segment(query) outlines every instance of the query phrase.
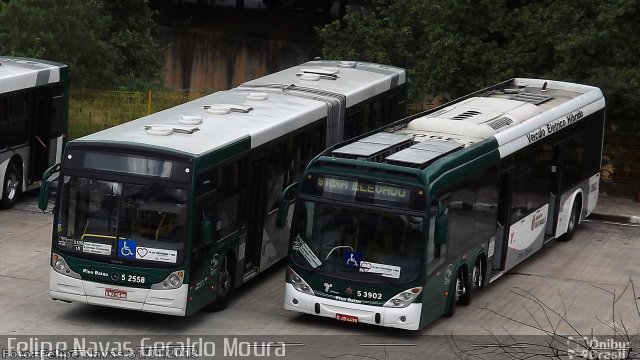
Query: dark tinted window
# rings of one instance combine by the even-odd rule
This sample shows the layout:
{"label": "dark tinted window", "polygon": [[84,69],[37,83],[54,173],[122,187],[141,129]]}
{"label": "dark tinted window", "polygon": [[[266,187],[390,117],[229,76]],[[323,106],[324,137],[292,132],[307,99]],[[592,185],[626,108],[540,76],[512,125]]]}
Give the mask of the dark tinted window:
{"label": "dark tinted window", "polygon": [[515,154],[513,161],[514,166],[512,172],[513,184],[512,193],[511,222],[513,223],[519,220],[534,210],[548,203],[551,184],[552,145],[546,142],[541,142],[522,150]]}
{"label": "dark tinted window", "polygon": [[495,234],[496,221],[498,182],[498,175],[495,167],[470,175],[467,180],[454,186],[451,192],[447,194],[440,199],[448,210],[448,227],[449,253],[454,257],[460,256],[473,246],[488,239]]}
{"label": "dark tinted window", "polygon": [[574,127],[573,132],[566,139],[563,146],[562,175],[562,181],[564,190],[566,190],[570,187],[577,185],[582,179],[583,162],[585,155],[584,136],[585,138],[585,122],[583,121]]}
{"label": "dark tinted window", "polygon": [[240,201],[243,189],[242,182],[244,179],[241,163],[236,162],[222,167],[220,182],[220,186],[218,192],[219,199],[217,209],[217,220],[216,224],[217,238],[222,239],[237,230],[240,213]]}
{"label": "dark tinted window", "polygon": [[5,149],[8,145],[8,141],[9,133],[8,129],[9,125],[8,121],[7,104],[6,106],[7,98],[0,98],[0,150]]}
{"label": "dark tinted window", "polygon": [[28,98],[26,94],[20,95],[13,95],[10,99],[9,130],[9,146],[16,146],[24,144],[27,142],[28,121]]}

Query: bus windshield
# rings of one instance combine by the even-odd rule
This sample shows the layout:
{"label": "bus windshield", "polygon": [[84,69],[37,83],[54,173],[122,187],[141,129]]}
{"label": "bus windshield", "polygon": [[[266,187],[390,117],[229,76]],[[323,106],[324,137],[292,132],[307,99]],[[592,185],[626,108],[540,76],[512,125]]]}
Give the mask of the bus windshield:
{"label": "bus windshield", "polygon": [[184,257],[186,233],[187,205],[187,190],[161,186],[157,184],[145,185],[106,181],[76,176],[65,176],[57,228],[57,246],[60,250],[82,254],[100,261],[123,263],[133,263],[144,266],[174,266],[181,263]]}
{"label": "bus windshield", "polygon": [[413,216],[375,210],[365,210],[311,201],[303,201],[296,208],[297,217],[294,226],[291,258],[297,265],[327,275],[341,278],[371,282],[407,282],[415,279],[419,274],[422,256],[423,230],[424,218],[420,216]]}

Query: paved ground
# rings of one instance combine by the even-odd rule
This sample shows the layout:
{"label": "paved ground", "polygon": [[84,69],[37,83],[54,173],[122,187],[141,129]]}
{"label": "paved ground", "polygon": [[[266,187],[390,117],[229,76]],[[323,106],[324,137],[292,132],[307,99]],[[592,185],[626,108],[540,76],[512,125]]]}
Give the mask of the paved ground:
{"label": "paved ground", "polygon": [[610,220],[631,223],[640,224],[640,203],[631,198],[610,197],[605,194],[601,194],[598,200],[598,204],[593,217],[598,218],[598,217],[604,220]]}
{"label": "paved ground", "polygon": [[[287,356],[314,358],[352,358],[344,354],[381,358],[424,358],[425,354],[440,358],[453,356],[450,348],[451,334],[461,342],[464,335],[485,335],[481,341],[491,341],[487,334],[537,335],[553,329],[557,325],[562,332],[573,333],[572,327],[584,334],[611,334],[613,294],[620,295],[632,278],[640,285],[640,227],[592,222],[584,222],[571,242],[555,242],[492,284],[467,307],[460,306],[454,318],[440,320],[416,334],[362,325],[353,326],[332,320],[294,314],[282,309],[284,268],[280,265],[259,277],[239,291],[228,309],[219,313],[202,313],[186,319],[78,304],[55,302],[48,298],[48,264],[52,215],[39,213],[33,196],[22,201],[15,209],[0,212],[0,253],[3,264],[0,268],[0,336],[37,335],[73,335],[77,336],[106,335],[126,335],[126,339],[171,334],[172,339],[203,336],[218,345],[216,358],[225,354],[225,341],[239,336],[240,340],[264,341],[269,340],[290,342],[292,346],[287,348]],[[617,327],[622,320],[633,333],[640,331],[640,320],[630,288],[615,305]],[[565,323],[554,312],[563,312],[568,309]],[[393,343],[400,346],[376,346],[379,342]],[[227,350],[234,350],[230,342]]]}

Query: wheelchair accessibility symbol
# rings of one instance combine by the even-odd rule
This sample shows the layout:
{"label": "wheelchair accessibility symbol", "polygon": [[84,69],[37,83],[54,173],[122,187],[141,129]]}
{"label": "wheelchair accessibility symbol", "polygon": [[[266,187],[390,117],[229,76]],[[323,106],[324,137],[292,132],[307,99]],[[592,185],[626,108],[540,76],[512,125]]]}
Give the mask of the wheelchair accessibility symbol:
{"label": "wheelchair accessibility symbol", "polygon": [[359,268],[361,263],[363,259],[363,254],[360,252],[353,252],[347,251],[344,255],[343,260],[343,264],[347,267],[355,268]]}
{"label": "wheelchair accessibility symbol", "polygon": [[135,240],[127,239],[121,239],[118,242],[117,252],[118,250],[117,256],[121,258],[131,259],[135,259],[136,249],[136,244]]}

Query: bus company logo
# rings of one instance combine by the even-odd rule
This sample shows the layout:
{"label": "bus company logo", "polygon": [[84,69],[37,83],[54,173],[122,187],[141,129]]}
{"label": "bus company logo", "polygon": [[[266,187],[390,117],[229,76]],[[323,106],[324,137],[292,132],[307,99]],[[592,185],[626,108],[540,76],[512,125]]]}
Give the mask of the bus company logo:
{"label": "bus company logo", "polygon": [[213,255],[210,261],[210,274],[213,275],[217,272],[217,270],[219,262],[219,256],[217,253]]}
{"label": "bus company logo", "polygon": [[345,293],[348,295],[352,295],[353,293],[353,291],[351,287],[347,287],[349,288],[346,288]]}
{"label": "bus company logo", "polygon": [[332,287],[334,285],[329,283],[324,283],[325,292],[327,292],[327,294]]}
{"label": "bus company logo", "polygon": [[534,216],[532,216],[531,231],[532,231],[546,223],[546,218],[545,214],[541,213],[539,213]]}
{"label": "bus company logo", "polygon": [[444,284],[445,286],[450,284],[453,272],[453,264],[449,264],[445,271],[444,278]]}

